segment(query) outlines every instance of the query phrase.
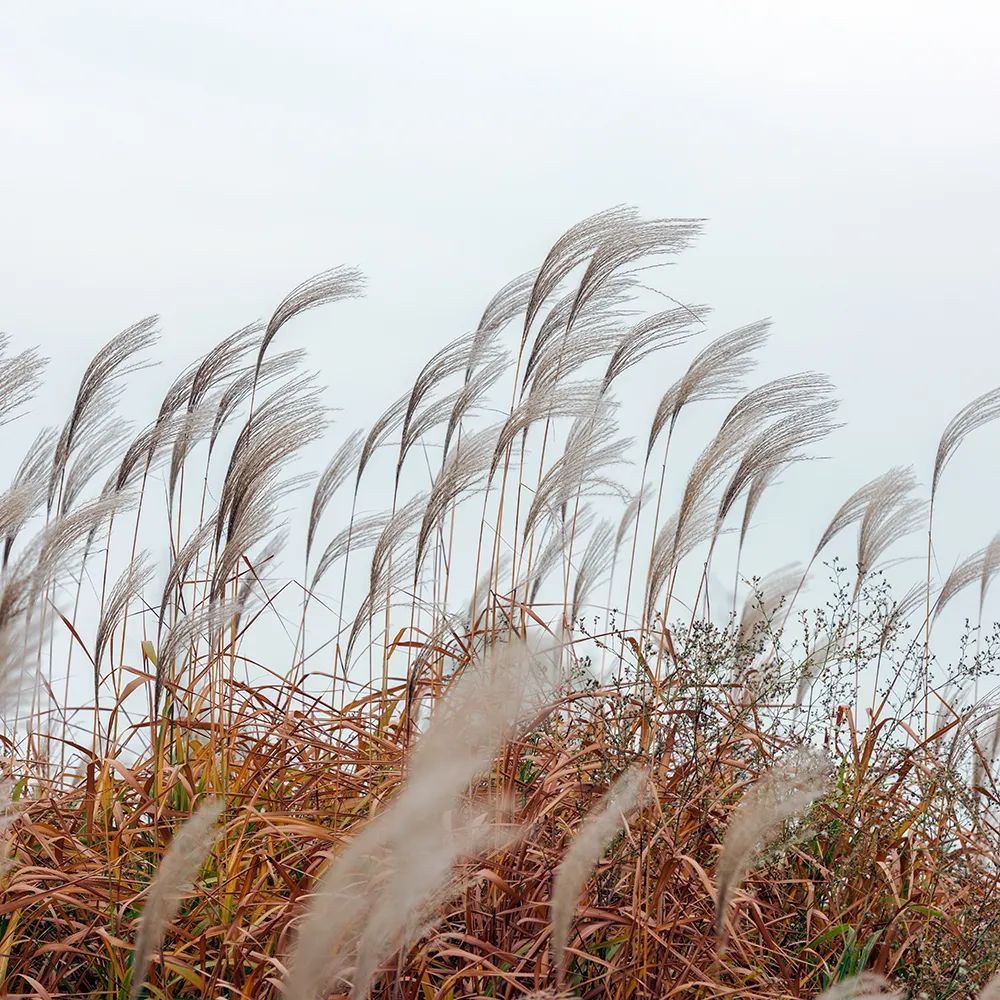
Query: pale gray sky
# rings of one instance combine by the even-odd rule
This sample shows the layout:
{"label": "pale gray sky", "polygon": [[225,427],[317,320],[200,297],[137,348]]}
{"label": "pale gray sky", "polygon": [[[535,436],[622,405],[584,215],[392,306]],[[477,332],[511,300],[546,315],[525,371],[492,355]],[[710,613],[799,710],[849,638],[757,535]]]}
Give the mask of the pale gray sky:
{"label": "pale gray sky", "polygon": [[[826,447],[833,461],[796,471],[761,511],[757,545],[764,571],[807,552],[822,522],[853,487],[892,464],[913,462],[926,479],[941,427],[962,404],[999,381],[1000,253],[1000,15],[994,3],[595,3],[575,2],[438,3],[58,3],[5,5],[0,16],[0,219],[0,324],[19,345],[38,344],[55,359],[36,417],[65,405],[87,359],[108,336],[143,315],[159,311],[173,364],[155,377],[162,381],[211,342],[269,310],[300,278],[342,261],[359,265],[369,276],[368,298],[305,317],[281,334],[285,346],[307,346],[342,414],[340,430],[366,424],[402,390],[426,355],[474,323],[484,302],[507,278],[539,263],[550,241],[577,218],[619,202],[635,203],[645,214],[707,217],[707,236],[659,282],[680,300],[713,304],[715,332],[770,314],[776,328],[761,374],[819,368],[838,384],[847,425]],[[953,464],[941,496],[939,550],[951,559],[985,543],[997,528],[999,428],[972,437]],[[642,373],[624,418],[627,432],[644,435],[657,393],[676,377],[688,354]],[[708,413],[691,427],[709,433]]]}

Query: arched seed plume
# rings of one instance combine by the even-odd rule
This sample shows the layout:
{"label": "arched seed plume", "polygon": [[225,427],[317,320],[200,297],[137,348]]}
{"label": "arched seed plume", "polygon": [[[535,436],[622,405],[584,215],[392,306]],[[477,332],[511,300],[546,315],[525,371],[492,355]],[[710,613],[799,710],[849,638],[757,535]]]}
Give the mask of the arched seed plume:
{"label": "arched seed plume", "polygon": [[462,495],[486,479],[493,454],[498,431],[494,426],[465,436],[451,452],[435,479],[428,500],[417,538],[415,574],[419,573],[426,547],[432,533],[449,507]]}
{"label": "arched seed plume", "polygon": [[116,581],[104,603],[104,609],[99,622],[95,639],[93,660],[96,670],[100,668],[103,655],[114,629],[120,625],[130,602],[140,595],[152,577],[154,568],[146,552],[141,552],[136,559],[132,560]]}
{"label": "arched seed plume", "polygon": [[18,411],[32,399],[41,381],[41,376],[49,361],[40,356],[35,348],[25,350],[9,358],[6,353],[10,343],[9,335],[0,333],[0,427],[19,417]]}
{"label": "arched seed plume", "polygon": [[892,470],[879,480],[866,505],[859,524],[857,550],[858,582],[855,589],[860,588],[861,583],[888,548],[919,527],[926,514],[926,502],[915,500],[910,495],[917,485],[911,469],[907,469]]}
{"label": "arched seed plume", "polygon": [[614,525],[608,521],[601,521],[591,534],[577,565],[577,571],[572,595],[571,610],[568,620],[571,625],[577,621],[580,612],[592,589],[610,568],[614,555]]}
{"label": "arched seed plume", "polygon": [[683,343],[696,333],[692,328],[694,324],[704,325],[704,318],[710,311],[704,306],[676,308],[656,313],[646,317],[631,327],[620,339],[605,371],[602,386],[602,392],[606,391],[614,381],[631,368],[636,366],[657,351]]}
{"label": "arched seed plume", "polygon": [[305,356],[302,350],[295,350],[281,353],[265,360],[259,368],[251,366],[242,370],[230,383],[220,396],[209,440],[209,453],[213,452],[219,436],[223,429],[255,391],[270,385],[299,368]]}
{"label": "arched seed plume", "polygon": [[449,812],[458,812],[470,784],[490,765],[503,743],[517,733],[523,720],[550,698],[558,682],[557,660],[549,652],[537,651],[520,639],[497,644],[462,672],[439,704],[411,756],[403,789],[334,859],[315,885],[307,912],[297,932],[287,966],[285,1000],[312,1000],[344,985],[354,967],[352,998],[365,998],[379,965],[410,940],[415,914],[425,911],[425,903],[446,889],[454,859],[467,844],[448,836],[440,819]]}
{"label": "arched seed plume", "polygon": [[317,529],[323,514],[336,492],[356,467],[360,459],[364,435],[364,431],[356,430],[348,436],[335,453],[319,478],[314,493],[308,523],[305,559],[308,564]]}
{"label": "arched seed plume", "polygon": [[935,459],[931,487],[931,503],[933,503],[943,472],[967,436],[974,431],[1000,417],[1000,387],[985,393],[973,400],[957,413],[945,428],[940,439]]}
{"label": "arched seed plume", "polygon": [[349,551],[362,550],[374,546],[389,522],[391,515],[386,511],[357,519],[339,532],[330,542],[318,561],[312,580],[311,587],[315,589],[329,570],[338,560],[347,556]]}
{"label": "arched seed plume", "polygon": [[932,606],[932,622],[940,615],[948,604],[965,589],[974,583],[981,583],[985,566],[985,561],[987,549],[983,548],[957,563],[949,574],[942,586]]}
{"label": "arched seed plume", "polygon": [[445,433],[443,447],[443,461],[447,458],[454,435],[463,421],[484,398],[489,391],[509,367],[511,358],[505,353],[496,353],[486,356],[477,370],[468,372],[466,381],[453,397]]}
{"label": "arched seed plume", "polygon": [[753,354],[763,346],[768,337],[770,322],[765,320],[735,330],[714,340],[696,356],[682,378],[672,385],[661,398],[650,429],[646,452],[647,461],[663,428],[672,429],[682,409],[690,403],[726,397],[739,390],[742,381],[757,365]]}
{"label": "arched seed plume", "polygon": [[489,353],[496,338],[517,316],[525,312],[533,288],[538,275],[538,270],[530,270],[516,277],[501,288],[487,305],[474,333],[470,350],[469,363],[465,375],[466,383],[471,379],[474,368],[481,363],[483,356]]}
{"label": "arched seed plume", "polygon": [[363,474],[376,449],[380,447],[391,433],[400,426],[411,395],[407,392],[398,399],[375,420],[363,444],[354,487],[356,493]]}
{"label": "arched seed plume", "polygon": [[490,479],[494,475],[506,451],[519,434],[525,434],[532,425],[540,420],[549,420],[565,417],[581,418],[593,412],[599,398],[599,386],[593,382],[577,382],[561,384],[556,382],[549,382],[534,388],[531,393],[516,405],[499,431],[490,467]]}
{"label": "arched seed plume", "polygon": [[767,426],[751,439],[739,463],[722,492],[719,504],[718,517],[720,527],[741,495],[749,488],[753,481],[768,472],[774,472],[792,463],[807,458],[805,449],[826,437],[834,428],[832,417],[838,407],[835,401],[825,401],[801,408]]}
{"label": "arched seed plume", "polygon": [[640,511],[652,498],[653,490],[651,484],[644,484],[640,491],[630,497],[624,510],[615,535],[614,544],[615,549],[620,548],[628,532],[635,523]]}
{"label": "arched seed plume", "polygon": [[3,539],[3,568],[7,566],[16,539],[26,524],[39,510],[45,501],[48,491],[48,473],[51,467],[57,436],[54,428],[45,428],[38,434],[25,454],[8,490],[0,501],[0,535]]}
{"label": "arched seed plume", "polygon": [[293,318],[313,308],[350,298],[360,297],[364,292],[365,278],[357,268],[342,265],[315,275],[300,283],[281,301],[269,320],[259,347],[255,370],[255,381],[259,375],[268,347],[281,328]]}
{"label": "arched seed plume", "polygon": [[572,328],[577,315],[591,297],[617,272],[645,258],[655,256],[677,254],[688,248],[701,231],[703,220],[689,219],[656,219],[652,220],[634,220],[614,228],[596,248],[581,279],[567,323],[568,328]]}
{"label": "arched seed plume", "polygon": [[981,620],[987,595],[990,587],[1000,569],[1000,532],[990,542],[985,549],[982,566],[982,573],[980,581],[979,606],[979,616]]}
{"label": "arched seed plume", "polygon": [[627,328],[637,312],[631,306],[634,297],[636,284],[632,277],[616,276],[606,282],[577,316],[571,332],[568,324],[575,297],[575,292],[562,296],[548,312],[539,327],[524,367],[521,386],[522,397],[531,384],[543,381],[558,381],[565,378],[583,363],[606,354],[610,356],[620,343],[623,328]]}
{"label": "arched seed plume", "polygon": [[737,630],[737,642],[747,642],[753,638],[756,630],[771,621],[774,615],[793,592],[802,575],[801,566],[796,563],[774,571],[759,581],[745,601]]}
{"label": "arched seed plume", "polygon": [[74,454],[92,449],[105,431],[105,422],[124,378],[145,366],[136,356],[155,342],[157,317],[151,316],[127,328],[104,345],[91,362],[82,377],[71,412],[64,425],[54,451],[47,498],[47,510],[52,510],[67,473],[67,468]]}
{"label": "arched seed plume", "polygon": [[544,514],[554,516],[577,497],[588,495],[601,491],[620,492],[619,484],[608,477],[607,471],[622,462],[630,441],[615,437],[618,429],[613,416],[614,406],[607,400],[603,400],[588,414],[577,418],[568,435],[564,451],[540,480],[524,521],[523,537],[528,538]]}
{"label": "arched seed plume", "polygon": [[[470,362],[473,335],[463,335],[441,349],[427,362],[417,377],[408,397],[403,413],[401,427],[401,441],[397,459],[395,480],[397,485],[406,456],[418,435],[409,433],[411,426],[415,421],[419,407],[438,385],[452,376],[465,370]],[[436,422],[447,419],[447,411],[436,418]]]}
{"label": "arched seed plume", "polygon": [[591,256],[606,240],[638,219],[637,211],[632,207],[619,206],[595,214],[572,226],[553,244],[539,270],[528,300],[521,340],[522,349],[527,339],[530,328],[543,305],[569,274]]}

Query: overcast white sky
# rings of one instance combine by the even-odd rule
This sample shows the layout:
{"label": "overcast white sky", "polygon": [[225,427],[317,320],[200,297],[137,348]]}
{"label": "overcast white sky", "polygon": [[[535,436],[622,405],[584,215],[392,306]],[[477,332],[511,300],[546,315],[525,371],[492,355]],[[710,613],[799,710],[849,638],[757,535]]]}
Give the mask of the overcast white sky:
{"label": "overcast white sky", "polygon": [[[175,3],[7,4],[0,15],[0,324],[19,345],[38,344],[55,359],[39,411],[65,404],[87,359],[108,336],[144,314],[161,313],[170,374],[227,332],[268,312],[300,278],[342,261],[359,265],[370,276],[367,299],[306,317],[281,334],[285,346],[308,346],[347,428],[368,423],[403,388],[425,356],[475,322],[484,303],[504,280],[538,263],[552,239],[579,217],[619,202],[635,203],[645,214],[707,217],[707,236],[660,283],[679,299],[715,306],[715,332],[770,314],[776,324],[763,375],[815,367],[838,384],[848,425],[826,448],[834,460],[787,479],[785,496],[761,511],[760,539],[790,538],[791,556],[804,556],[823,520],[853,487],[892,464],[913,462],[926,480],[941,427],[960,406],[1000,380],[1000,168],[1000,15],[995,4],[845,3],[189,3]],[[951,468],[941,501],[939,546],[950,559],[984,543],[998,527],[998,427],[971,438]],[[630,432],[643,435],[655,399],[686,363],[679,357],[642,376],[651,396]]]}

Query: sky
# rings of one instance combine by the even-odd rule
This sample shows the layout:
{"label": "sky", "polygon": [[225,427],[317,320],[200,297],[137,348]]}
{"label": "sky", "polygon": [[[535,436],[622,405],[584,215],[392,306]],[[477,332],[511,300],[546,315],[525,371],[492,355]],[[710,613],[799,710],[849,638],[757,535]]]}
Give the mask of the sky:
{"label": "sky", "polygon": [[[0,329],[53,357],[48,380],[28,424],[64,408],[90,355],[113,333],[150,312],[162,315],[164,365],[149,384],[165,386],[174,372],[229,331],[269,313],[285,292],[307,275],[342,262],[359,266],[369,278],[367,298],[303,317],[281,333],[283,347],[307,347],[344,430],[371,422],[441,343],[471,328],[491,294],[510,277],[538,264],[555,236],[583,216],[618,203],[635,204],[645,215],[705,218],[705,236],[657,282],[677,300],[711,304],[715,332],[769,315],[775,326],[760,377],[807,369],[825,371],[837,386],[845,425],[822,450],[830,459],[785,477],[784,494],[763,507],[753,549],[763,572],[803,555],[840,501],[861,482],[897,463],[912,464],[926,483],[941,428],[963,404],[1000,381],[1000,285],[994,273],[1000,247],[1000,14],[992,3],[569,3],[177,3],[7,4],[0,15]],[[949,470],[939,504],[937,545],[944,564],[986,543],[997,529],[999,426],[970,437]],[[644,436],[657,397],[687,364],[679,353],[642,372],[622,416],[626,433]],[[126,395],[123,406],[145,414],[146,391]],[[25,422],[5,431],[12,448],[27,431]],[[705,438],[713,426],[707,414],[691,424]]]}

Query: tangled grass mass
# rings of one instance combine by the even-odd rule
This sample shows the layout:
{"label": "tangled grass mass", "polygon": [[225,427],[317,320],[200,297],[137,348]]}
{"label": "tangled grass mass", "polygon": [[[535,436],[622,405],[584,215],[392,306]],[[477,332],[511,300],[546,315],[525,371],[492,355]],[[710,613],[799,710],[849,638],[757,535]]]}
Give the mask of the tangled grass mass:
{"label": "tangled grass mass", "polygon": [[[911,469],[895,467],[815,515],[832,518],[801,566],[753,575],[740,562],[761,501],[783,472],[811,457],[837,421],[830,383],[811,371],[754,385],[753,370],[769,334],[763,321],[711,338],[707,309],[658,297],[649,311],[651,265],[677,256],[699,233],[696,220],[647,220],[622,207],[587,218],[560,236],[540,266],[501,288],[472,330],[440,349],[371,427],[330,438],[322,393],[303,353],[282,349],[282,329],[303,312],[362,294],[362,275],[342,266],[295,287],[265,324],[240,329],[181,372],[140,431],[121,419],[158,336],[152,317],[113,337],[85,371],[64,423],[40,431],[1,498],[0,689],[4,710],[0,976],[4,996],[447,1000],[568,996],[586,998],[1000,997],[996,756],[1000,732],[992,681],[999,632],[988,626],[989,589],[1000,568],[1000,535],[941,576],[932,515],[952,458],[971,435],[1000,417],[1000,389],[974,400],[946,426],[924,490]],[[35,350],[12,353],[6,340],[0,366],[0,419],[22,417],[45,367]],[[639,365],[667,374],[637,446],[620,437],[616,400]],[[693,409],[722,413],[717,429],[691,463],[675,457]],[[957,650],[933,631],[945,607],[965,601],[968,626]],[[300,457],[323,446],[329,463],[310,477]],[[806,606],[805,576],[821,581],[822,598]],[[721,601],[713,581],[722,577],[737,589]]]}

